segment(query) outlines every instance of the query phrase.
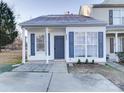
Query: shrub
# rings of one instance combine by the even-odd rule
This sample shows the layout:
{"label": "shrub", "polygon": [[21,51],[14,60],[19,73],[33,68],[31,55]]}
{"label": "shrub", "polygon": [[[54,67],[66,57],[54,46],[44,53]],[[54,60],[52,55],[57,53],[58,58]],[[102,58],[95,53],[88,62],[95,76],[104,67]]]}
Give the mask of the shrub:
{"label": "shrub", "polygon": [[96,63],[94,62],[96,61],[92,60],[92,64]]}
{"label": "shrub", "polygon": [[77,64],[81,64],[81,60],[79,59],[78,58]]}
{"label": "shrub", "polygon": [[124,62],[124,52],[116,52],[117,55],[119,59],[119,62]]}
{"label": "shrub", "polygon": [[86,59],[85,63],[88,64],[88,59]]}
{"label": "shrub", "polygon": [[106,59],[108,62],[109,59],[109,55],[106,55]]}

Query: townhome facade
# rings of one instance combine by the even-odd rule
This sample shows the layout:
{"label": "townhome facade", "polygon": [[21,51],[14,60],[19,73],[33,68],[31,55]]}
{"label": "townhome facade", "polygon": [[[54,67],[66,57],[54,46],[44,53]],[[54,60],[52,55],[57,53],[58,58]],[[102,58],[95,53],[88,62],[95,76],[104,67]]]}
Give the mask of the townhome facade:
{"label": "townhome facade", "polygon": [[[97,63],[105,63],[106,61],[106,35],[106,23],[105,23],[102,21],[94,19],[94,18],[81,15],[67,14],[63,14],[65,15],[51,15],[41,16],[22,23],[19,25],[22,27],[23,31],[23,45],[22,58],[23,56],[22,62],[24,63],[26,62],[25,57],[27,56],[27,61],[30,62],[43,62],[49,63],[49,62],[57,60],[58,61],[62,60],[68,63],[78,62],[79,59],[82,62],[86,62],[87,59],[89,61],[87,62],[92,62],[93,60]],[[27,41],[27,54],[25,52],[25,41]],[[27,30],[27,40],[25,40],[25,33]]]}
{"label": "townhome facade", "polygon": [[85,5],[81,6],[79,13],[81,15],[83,15],[90,16],[99,20],[101,20],[107,23],[106,28],[106,55],[110,57],[108,58],[112,61],[118,61],[118,58],[115,53],[118,52],[124,52],[124,0],[104,0],[103,2],[99,4]]}

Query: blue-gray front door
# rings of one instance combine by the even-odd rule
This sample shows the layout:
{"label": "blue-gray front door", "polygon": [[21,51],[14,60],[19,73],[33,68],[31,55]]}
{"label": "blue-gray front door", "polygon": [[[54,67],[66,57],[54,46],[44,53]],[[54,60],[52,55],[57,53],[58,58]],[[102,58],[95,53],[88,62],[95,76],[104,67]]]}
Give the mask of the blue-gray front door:
{"label": "blue-gray front door", "polygon": [[57,59],[64,59],[64,53],[65,55],[64,50],[64,36],[55,36],[54,39],[54,58]]}

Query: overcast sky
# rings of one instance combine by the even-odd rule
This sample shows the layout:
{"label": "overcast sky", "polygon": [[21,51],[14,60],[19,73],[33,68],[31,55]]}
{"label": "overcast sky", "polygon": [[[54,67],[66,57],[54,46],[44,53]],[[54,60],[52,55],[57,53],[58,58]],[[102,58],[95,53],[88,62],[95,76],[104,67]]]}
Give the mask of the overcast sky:
{"label": "overcast sky", "polygon": [[30,19],[38,16],[52,14],[63,14],[67,11],[69,11],[74,14],[78,14],[80,6],[84,4],[95,3],[99,3],[103,1],[104,0],[3,0],[3,1],[8,3],[8,4],[13,10],[16,16],[17,22],[19,23]]}

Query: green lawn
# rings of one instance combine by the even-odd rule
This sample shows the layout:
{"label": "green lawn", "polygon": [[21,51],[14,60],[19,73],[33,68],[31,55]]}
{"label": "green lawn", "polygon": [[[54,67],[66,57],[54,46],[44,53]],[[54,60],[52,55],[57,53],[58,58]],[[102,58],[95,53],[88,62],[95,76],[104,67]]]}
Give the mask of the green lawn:
{"label": "green lawn", "polygon": [[0,73],[12,71],[11,70],[16,67],[11,66],[13,65],[22,63],[21,62],[20,58],[19,60],[18,60],[14,62],[7,63],[3,64],[0,64]]}
{"label": "green lawn", "polygon": [[0,73],[5,72],[11,71],[13,68],[11,64],[0,64]]}
{"label": "green lawn", "polygon": [[0,52],[0,73],[5,72],[11,71],[14,67],[12,65],[16,64],[20,64],[21,62],[21,53],[22,55],[21,50],[14,50],[12,51],[6,51]]}

